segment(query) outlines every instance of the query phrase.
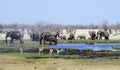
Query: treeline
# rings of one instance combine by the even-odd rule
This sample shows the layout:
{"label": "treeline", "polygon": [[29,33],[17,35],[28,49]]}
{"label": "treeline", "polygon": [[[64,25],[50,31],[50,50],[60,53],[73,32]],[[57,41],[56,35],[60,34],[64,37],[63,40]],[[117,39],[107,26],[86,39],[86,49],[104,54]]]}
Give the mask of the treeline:
{"label": "treeline", "polygon": [[82,24],[76,25],[67,25],[57,24],[43,23],[40,22],[35,24],[24,24],[14,23],[8,24],[0,23],[0,31],[3,29],[16,29],[14,30],[22,29],[22,30],[26,29],[30,29],[32,31],[58,31],[62,29],[66,29],[68,32],[72,31],[76,29],[105,29],[103,30],[108,29],[110,30],[111,29],[117,30],[120,29],[120,23],[119,22],[114,24],[109,24],[107,23],[109,22],[105,21],[99,24],[94,24],[94,23],[86,25],[80,25]]}

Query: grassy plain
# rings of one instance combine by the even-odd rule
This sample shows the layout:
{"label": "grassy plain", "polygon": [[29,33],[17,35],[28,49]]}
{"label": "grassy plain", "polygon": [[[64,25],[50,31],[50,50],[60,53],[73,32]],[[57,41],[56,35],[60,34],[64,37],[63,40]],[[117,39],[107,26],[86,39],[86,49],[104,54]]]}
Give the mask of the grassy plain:
{"label": "grassy plain", "polygon": [[[79,58],[81,59],[75,59],[59,58],[47,58],[43,57],[45,58],[33,59],[28,59],[24,57],[29,56],[27,57],[32,56],[41,56],[37,53],[33,54],[34,53],[29,53],[21,54],[17,52],[17,53],[12,52],[4,53],[1,52],[0,55],[0,70],[119,70],[120,68],[120,59],[103,58],[87,59]],[[97,41],[85,40],[66,40],[64,41],[60,40],[57,42],[62,43],[87,43],[91,42],[100,43],[120,43],[120,40],[111,40],[107,41],[105,40],[101,41],[95,40]],[[32,48],[33,47],[37,45],[27,45],[27,46]],[[0,46],[0,48],[2,48],[5,46]],[[11,45],[14,47],[17,47],[13,45]],[[49,55],[44,55],[47,56],[48,57]],[[19,47],[21,46],[16,46]],[[27,47],[25,46],[22,47]],[[36,48],[38,48],[37,46]],[[43,54],[42,57],[43,56],[44,56]]]}
{"label": "grassy plain", "polygon": [[[104,58],[88,59],[72,59],[56,58],[47,58],[31,59],[27,59],[23,57],[23,54],[15,53],[0,53],[0,70],[119,70],[120,68],[120,59],[114,59]],[[36,55],[38,55],[37,53]]]}

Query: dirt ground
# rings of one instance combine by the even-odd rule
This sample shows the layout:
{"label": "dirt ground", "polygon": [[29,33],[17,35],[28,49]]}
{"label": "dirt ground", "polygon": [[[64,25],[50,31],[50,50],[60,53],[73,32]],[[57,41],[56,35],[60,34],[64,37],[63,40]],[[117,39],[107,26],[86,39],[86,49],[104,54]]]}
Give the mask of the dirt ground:
{"label": "dirt ground", "polygon": [[0,70],[119,70],[120,68],[120,59],[102,59],[104,60],[98,59],[70,59],[54,58],[49,58],[33,59],[26,59],[22,57],[8,55],[0,54]]}

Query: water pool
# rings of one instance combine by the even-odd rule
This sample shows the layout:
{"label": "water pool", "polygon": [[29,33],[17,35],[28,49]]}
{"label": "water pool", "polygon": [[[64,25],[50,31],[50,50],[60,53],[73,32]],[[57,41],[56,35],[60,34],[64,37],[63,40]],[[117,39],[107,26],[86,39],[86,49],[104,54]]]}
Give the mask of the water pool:
{"label": "water pool", "polygon": [[66,43],[68,44],[63,44],[51,45],[52,47],[57,48],[73,48],[81,50],[86,49],[93,49],[94,51],[103,50],[110,50],[115,51],[115,50],[111,48],[114,46],[119,46],[120,48],[120,44],[112,44],[108,43],[110,44],[106,43],[108,44],[104,43],[101,43],[97,44],[99,43],[93,44],[87,44],[81,43],[83,44],[78,44],[74,43],[76,44],[72,43]]}

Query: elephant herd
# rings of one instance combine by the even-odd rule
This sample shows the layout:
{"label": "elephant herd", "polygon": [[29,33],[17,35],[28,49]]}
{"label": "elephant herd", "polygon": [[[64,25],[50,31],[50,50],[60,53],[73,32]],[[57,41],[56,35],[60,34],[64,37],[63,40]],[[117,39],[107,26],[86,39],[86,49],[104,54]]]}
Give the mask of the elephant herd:
{"label": "elephant herd", "polygon": [[[30,34],[30,39],[34,41],[39,41],[40,44],[44,43],[45,45],[48,40],[49,44],[53,43],[57,44],[57,37],[59,36],[59,32],[55,33],[57,34],[52,34],[49,32],[42,32],[41,34],[35,33]],[[9,31],[11,32],[7,32],[5,37],[6,41],[6,45],[8,42],[8,37],[10,37],[11,38],[10,43],[13,43],[13,40],[19,40],[20,42],[20,44],[24,44],[23,39],[24,36],[23,33],[22,33],[19,31]]]}
{"label": "elephant herd", "polygon": [[91,38],[91,40],[97,40],[95,39],[100,40],[104,39],[103,38],[103,36],[105,40],[109,40],[109,33],[106,31],[97,31],[97,33],[94,31],[89,31],[89,34]]}
{"label": "elephant herd", "polygon": [[[60,34],[61,33],[57,32],[53,34],[49,32],[43,32],[39,34],[37,33],[31,33],[30,36],[30,40],[35,41],[39,41],[40,44],[46,44],[46,42],[49,42],[50,45],[52,43],[57,44],[57,39],[66,40],[66,39],[70,40],[74,40],[75,38],[74,34],[70,34],[68,38],[65,37],[67,36],[60,36]],[[8,39],[6,38],[10,37],[11,38],[10,43],[13,43],[14,38],[15,40],[19,40],[21,44],[24,44],[23,39],[24,36],[23,33],[22,33],[19,31],[9,31],[11,32],[7,32],[5,37],[6,41],[6,43],[8,43]],[[109,33],[106,31],[99,31],[97,32],[93,31],[89,31],[90,39],[93,40],[97,40],[95,39],[102,40],[103,36],[105,40],[109,40]],[[76,38],[83,39],[85,40],[86,38],[86,36],[84,35],[80,35]]]}
{"label": "elephant herd", "polygon": [[[90,37],[89,39],[94,40],[102,40],[104,36],[105,41],[106,40],[109,40],[109,33],[106,31],[96,31],[98,32],[92,31],[87,32],[89,33]],[[60,36],[58,37],[62,40],[67,40],[65,39],[71,40],[75,40],[75,34],[73,34],[71,33],[67,39],[66,36]],[[83,40],[81,39],[85,40],[86,38],[86,36],[84,35],[79,35],[78,34],[77,39]]]}
{"label": "elephant herd", "polygon": [[19,32],[21,31],[9,31],[11,32],[7,32],[5,37],[6,41],[7,44],[8,42],[8,37],[10,37],[11,38],[10,43],[13,43],[14,38],[15,40],[19,40],[21,44],[24,44],[23,40],[23,36],[25,36],[21,33]]}

